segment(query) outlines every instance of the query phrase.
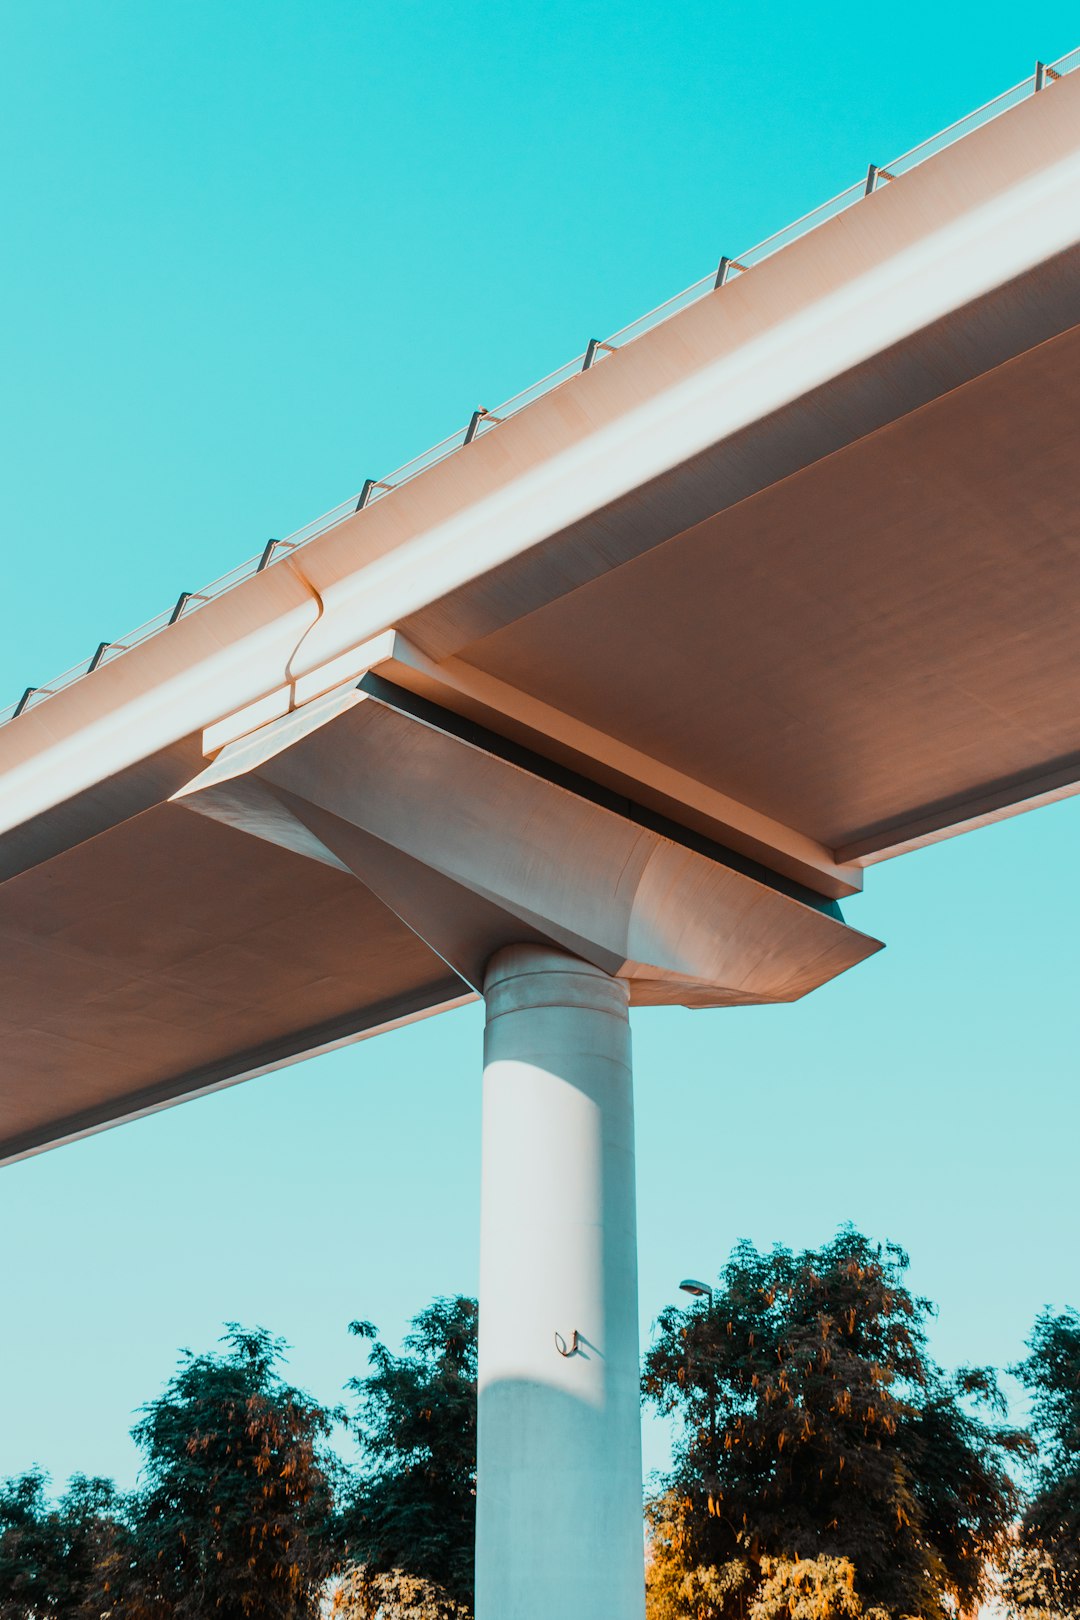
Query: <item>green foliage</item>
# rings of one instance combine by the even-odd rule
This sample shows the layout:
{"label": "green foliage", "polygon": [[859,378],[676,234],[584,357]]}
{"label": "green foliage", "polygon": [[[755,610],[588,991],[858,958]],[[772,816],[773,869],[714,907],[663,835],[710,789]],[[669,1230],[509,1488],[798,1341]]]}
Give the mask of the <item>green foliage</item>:
{"label": "green foliage", "polygon": [[856,1589],[854,1567],[848,1559],[824,1556],[809,1559],[760,1557],[753,1568],[748,1557],[736,1557],[719,1566],[691,1565],[687,1559],[686,1517],[678,1500],[669,1493],[646,1508],[650,1531],[650,1554],[647,1564],[647,1620],[709,1620],[718,1615],[738,1615],[750,1620],[888,1620],[884,1610],[864,1610]]}
{"label": "green foliage", "polygon": [[646,1504],[648,1543],[646,1570],[648,1620],[708,1620],[715,1615],[744,1612],[752,1578],[749,1561],[739,1556],[720,1566],[693,1564],[686,1534],[686,1516],[675,1494],[669,1493]]}
{"label": "green foliage", "polygon": [[[853,1601],[895,1614],[945,1620],[951,1601],[963,1611],[976,1607],[987,1586],[987,1562],[1000,1551],[1018,1500],[1007,1467],[1008,1455],[1024,1449],[1024,1437],[983,1417],[1003,1408],[992,1374],[973,1368],[948,1379],[927,1355],[924,1326],[930,1304],[912,1297],[903,1280],[908,1261],[900,1249],[874,1247],[859,1233],[845,1228],[822,1251],[761,1253],[745,1243],[735,1248],[711,1303],[665,1311],[644,1367],[643,1393],[662,1412],[680,1417],[681,1431],[665,1495],[670,1539],[685,1570],[721,1570],[740,1558],[750,1563],[752,1583],[709,1604],[671,1611],[698,1620],[743,1620],[779,1581],[777,1559],[803,1564],[845,1560],[854,1568]],[[841,1601],[834,1580],[813,1601]]]}
{"label": "green foliage", "polygon": [[1043,1614],[1080,1615],[1080,1315],[1073,1309],[1057,1314],[1047,1310],[1037,1319],[1026,1359],[1015,1370],[1032,1396],[1031,1426],[1038,1442],[1038,1462],[1032,1471],[1032,1492],[1021,1524],[1018,1546],[1009,1571],[1006,1594],[1011,1607],[1032,1619]]}
{"label": "green foliage", "polygon": [[764,1557],[761,1564],[762,1581],[749,1610],[749,1620],[858,1620],[864,1611],[855,1589],[855,1569],[848,1558],[820,1557],[802,1560]]}
{"label": "green foliage", "polygon": [[[437,1592],[429,1601],[467,1609],[472,1603],[475,1529],[477,1309],[475,1300],[458,1296],[438,1299],[413,1320],[399,1357],[378,1341],[370,1323],[353,1323],[351,1331],[371,1342],[368,1373],[349,1382],[358,1399],[356,1429],[361,1449],[362,1478],[344,1516],[351,1555],[362,1568],[369,1588],[377,1576],[428,1582]],[[441,1616],[443,1611],[433,1608],[422,1612]]]}
{"label": "green foliage", "polygon": [[232,1323],[227,1331],[224,1353],[195,1356],[186,1351],[179,1370],[158,1399],[148,1404],[133,1433],[145,1456],[145,1486],[133,1508],[138,1570],[124,1596],[123,1614],[134,1620],[203,1620],[218,1614],[227,1620],[256,1615],[261,1620],[299,1620],[319,1614],[319,1594],[335,1562],[331,1535],[333,1464],[322,1445],[335,1416],[305,1394],[283,1382],[277,1370],[284,1346],[264,1330],[246,1331]]}
{"label": "green foliage", "polygon": [[361,1565],[348,1570],[333,1593],[330,1613],[334,1620],[471,1620],[470,1610],[451,1599],[442,1588],[429,1581],[397,1570],[378,1575]]}
{"label": "green foliage", "polygon": [[1074,1620],[1078,1610],[1068,1604],[1062,1591],[1055,1562],[1049,1553],[1024,1534],[1024,1528],[1022,1524],[1005,1569],[1002,1594],[1007,1612],[1027,1620]]}
{"label": "green foliage", "polygon": [[118,1575],[122,1575],[130,1557],[129,1537],[123,1518],[123,1502],[110,1481],[74,1476],[65,1495],[55,1504],[48,1499],[46,1477],[34,1470],[0,1485],[0,1620],[97,1620],[112,1610]]}

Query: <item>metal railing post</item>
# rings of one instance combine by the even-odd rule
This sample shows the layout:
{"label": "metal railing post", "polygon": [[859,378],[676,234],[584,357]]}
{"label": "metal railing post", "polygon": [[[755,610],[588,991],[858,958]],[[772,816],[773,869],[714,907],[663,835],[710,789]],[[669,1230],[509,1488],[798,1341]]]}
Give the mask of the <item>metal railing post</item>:
{"label": "metal railing post", "polygon": [[615,346],[603,340],[590,339],[585,355],[582,367],[582,371],[590,369],[601,351],[609,353],[615,353]]}
{"label": "metal railing post", "polygon": [[476,436],[481,421],[487,420],[494,424],[501,423],[504,419],[483,406],[476,408],[473,414],[463,440],[463,445],[469,445]]}

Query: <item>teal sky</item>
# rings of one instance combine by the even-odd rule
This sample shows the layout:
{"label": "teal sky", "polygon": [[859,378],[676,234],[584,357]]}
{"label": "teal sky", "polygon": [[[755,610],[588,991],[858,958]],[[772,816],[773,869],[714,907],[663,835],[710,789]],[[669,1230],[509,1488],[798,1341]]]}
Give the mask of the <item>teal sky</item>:
{"label": "teal sky", "polygon": [[[889,13],[848,4],[396,4],[153,4],[137,0],[0,0],[0,194],[0,533],[4,554],[0,707],[331,505],[513,392],[847,185],[1080,42],[1075,5],[911,5]],[[736,1238],[817,1244],[846,1218],[911,1250],[913,1286],[941,1302],[932,1342],[944,1362],[1012,1362],[1042,1304],[1079,1302],[1075,1170],[1080,1111],[1077,1005],[1080,802],[1072,801],[873,869],[846,915],[889,949],[796,1007],[705,1013],[659,1010],[635,1014],[643,1331],[688,1274],[712,1275]],[[293,1376],[330,1401],[359,1362],[346,1322],[371,1317],[391,1340],[434,1293],[476,1289],[481,1015],[471,1007],[0,1171],[0,1475],[39,1461],[61,1479],[77,1468],[133,1481],[132,1410],[168,1377],[178,1346],[207,1347],[228,1319],[263,1323],[290,1339]],[[648,1426],[647,1463],[664,1460],[664,1431]]]}

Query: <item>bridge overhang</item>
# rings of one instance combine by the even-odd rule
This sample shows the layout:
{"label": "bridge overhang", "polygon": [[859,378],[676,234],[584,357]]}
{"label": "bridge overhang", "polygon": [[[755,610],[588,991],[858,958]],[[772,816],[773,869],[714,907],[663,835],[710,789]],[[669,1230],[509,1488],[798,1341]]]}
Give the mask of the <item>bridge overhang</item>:
{"label": "bridge overhang", "polygon": [[1080,659],[1072,608],[1080,593],[1080,473],[1070,435],[1080,398],[1080,75],[1062,80],[621,349],[412,481],[0,728],[0,940],[6,967],[0,999],[0,1158],[8,1158],[473,997],[485,952],[533,938],[626,978],[636,999],[714,1006],[799,996],[873,949],[835,911],[874,860],[1076,789],[1080,776]]}

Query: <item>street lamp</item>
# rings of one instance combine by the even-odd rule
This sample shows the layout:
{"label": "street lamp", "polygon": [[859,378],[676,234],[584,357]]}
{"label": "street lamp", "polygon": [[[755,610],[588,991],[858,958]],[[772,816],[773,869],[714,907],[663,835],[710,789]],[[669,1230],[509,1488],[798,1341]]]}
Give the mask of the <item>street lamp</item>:
{"label": "street lamp", "polygon": [[[714,1490],[718,1488],[717,1467],[717,1425],[716,1418],[717,1398],[715,1358],[710,1354],[709,1361],[708,1396],[709,1406],[709,1457],[710,1477],[708,1481],[710,1513],[713,1507]],[[684,1278],[679,1285],[680,1290],[696,1298],[706,1298],[708,1302],[706,1314],[711,1317],[714,1298],[714,1292],[712,1286],[695,1278]],[[689,1344],[687,1353],[688,1369],[690,1364]]]}

